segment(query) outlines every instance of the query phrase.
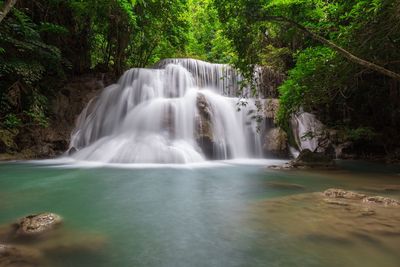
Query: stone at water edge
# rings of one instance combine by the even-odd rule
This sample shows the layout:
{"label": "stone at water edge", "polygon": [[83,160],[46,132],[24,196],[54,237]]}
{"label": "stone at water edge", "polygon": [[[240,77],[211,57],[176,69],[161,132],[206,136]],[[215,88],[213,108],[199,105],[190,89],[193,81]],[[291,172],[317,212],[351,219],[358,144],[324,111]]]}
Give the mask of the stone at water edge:
{"label": "stone at water edge", "polygon": [[366,195],[357,193],[356,192],[348,191],[342,189],[338,189],[332,188],[324,191],[323,193],[326,197],[335,198],[342,198],[347,199],[360,200],[366,197]]}
{"label": "stone at water edge", "polygon": [[379,196],[370,196],[372,197],[367,197],[363,199],[363,203],[372,204],[378,204],[386,206],[399,206],[400,208],[400,201],[393,199],[385,197]]}
{"label": "stone at water edge", "polygon": [[39,214],[35,214],[24,217],[18,220],[14,225],[16,229],[16,234],[23,236],[33,236],[42,234],[51,230],[58,226],[62,223],[62,217],[56,214],[52,213],[41,213]]}
{"label": "stone at water edge", "polygon": [[334,167],[335,165],[334,161],[329,157],[326,155],[322,153],[313,152],[308,149],[303,149],[297,158],[291,161],[291,163],[293,167],[300,168],[304,167],[317,168],[322,167],[324,168],[329,167]]}
{"label": "stone at water edge", "polygon": [[351,191],[344,190],[342,189],[331,188],[326,190],[322,193],[325,197],[335,199],[356,200],[361,202],[365,204],[374,204],[379,205],[396,207],[400,207],[400,201],[398,200],[380,196],[369,196]]}

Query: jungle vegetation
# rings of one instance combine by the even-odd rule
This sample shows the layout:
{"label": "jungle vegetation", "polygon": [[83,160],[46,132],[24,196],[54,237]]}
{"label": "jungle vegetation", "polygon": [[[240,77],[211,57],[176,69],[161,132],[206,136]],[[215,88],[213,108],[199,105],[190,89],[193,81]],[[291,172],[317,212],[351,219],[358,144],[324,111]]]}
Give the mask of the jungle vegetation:
{"label": "jungle vegetation", "polygon": [[400,128],[400,0],[235,0],[24,0],[0,1],[0,108],[0,127],[11,128],[29,124],[39,124],[46,128],[49,100],[60,89],[60,83],[74,76],[92,72],[113,73],[116,77],[128,68],[150,66],[162,58],[175,57],[191,57],[213,62],[233,64],[251,79],[254,66],[267,66],[284,74],[286,78],[279,88],[280,106],[278,124],[287,129],[290,116],[301,109],[317,114],[320,119],[331,128],[340,130],[345,139],[361,140],[361,144],[389,153],[399,150]]}

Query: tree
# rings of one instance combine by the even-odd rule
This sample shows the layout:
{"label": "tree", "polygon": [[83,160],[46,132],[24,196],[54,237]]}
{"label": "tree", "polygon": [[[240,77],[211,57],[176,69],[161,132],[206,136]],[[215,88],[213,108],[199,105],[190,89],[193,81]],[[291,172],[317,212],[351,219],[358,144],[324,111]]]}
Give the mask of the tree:
{"label": "tree", "polygon": [[0,24],[2,21],[10,11],[13,7],[16,4],[17,0],[6,0],[6,3],[3,4],[3,9],[4,10],[0,11]]}
{"label": "tree", "polygon": [[394,72],[376,64],[368,61],[357,56],[343,48],[337,45],[333,42],[317,34],[300,24],[288,18],[280,16],[271,16],[267,15],[262,17],[263,20],[269,21],[282,22],[293,26],[302,31],[310,36],[314,39],[331,48],[349,60],[364,67],[378,72],[384,75],[400,81],[400,75]]}

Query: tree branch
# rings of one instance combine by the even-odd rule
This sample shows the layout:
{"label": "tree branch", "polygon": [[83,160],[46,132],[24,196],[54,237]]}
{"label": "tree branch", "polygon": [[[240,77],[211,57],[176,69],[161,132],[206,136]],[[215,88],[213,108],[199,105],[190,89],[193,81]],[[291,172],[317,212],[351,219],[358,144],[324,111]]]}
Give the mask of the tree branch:
{"label": "tree branch", "polygon": [[5,3],[2,11],[0,11],[0,24],[1,22],[6,16],[10,11],[16,3],[18,1],[16,0],[7,0]]}
{"label": "tree branch", "polygon": [[280,16],[263,16],[262,19],[269,21],[273,21],[286,23],[291,25],[299,29],[305,33],[309,35],[314,39],[326,45],[340,54],[352,62],[362,66],[366,68],[370,69],[399,81],[400,81],[400,74],[394,72],[376,64],[360,58],[341,47],[319,35],[313,32],[307,28],[300,24],[288,18]]}

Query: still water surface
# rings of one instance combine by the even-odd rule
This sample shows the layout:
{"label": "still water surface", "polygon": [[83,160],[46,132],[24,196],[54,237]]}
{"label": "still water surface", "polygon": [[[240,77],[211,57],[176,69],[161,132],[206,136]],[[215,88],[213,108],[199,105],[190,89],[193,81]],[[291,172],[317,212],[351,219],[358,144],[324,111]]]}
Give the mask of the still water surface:
{"label": "still water surface", "polygon": [[0,163],[0,225],[7,225],[20,217],[37,212],[48,211],[60,214],[64,219],[64,223],[57,236],[50,240],[28,245],[42,250],[44,257],[43,266],[122,266],[305,266],[379,266],[400,267],[400,208],[377,209],[375,215],[364,217],[347,207],[332,207],[323,203],[321,199],[310,193],[319,192],[332,187],[358,190],[373,195],[383,195],[400,199],[400,190],[387,190],[400,187],[400,168],[353,162],[341,162],[342,170],[321,172],[299,171],[277,171],[265,169],[265,164],[224,162],[195,166],[132,166],[125,168],[121,166],[90,166],[52,161]]}

